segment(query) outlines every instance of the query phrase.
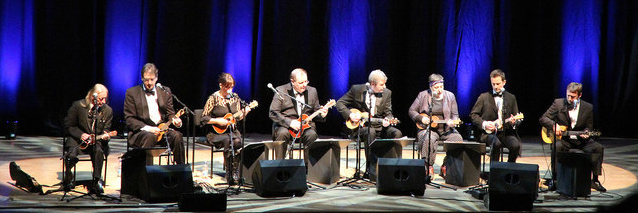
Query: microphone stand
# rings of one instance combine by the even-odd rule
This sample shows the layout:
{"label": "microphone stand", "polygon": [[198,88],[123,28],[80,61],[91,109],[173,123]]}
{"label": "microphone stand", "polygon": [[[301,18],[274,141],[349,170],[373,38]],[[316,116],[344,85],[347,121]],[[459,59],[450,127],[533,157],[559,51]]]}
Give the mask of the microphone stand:
{"label": "microphone stand", "polygon": [[[174,94],[170,92],[163,87],[155,86],[158,87],[162,90],[169,95],[173,97],[173,100],[177,101],[180,105],[184,108],[185,112],[193,116],[196,114],[185,104]],[[185,156],[183,156],[185,159],[185,163],[188,164],[188,159],[189,147],[188,145],[190,142],[192,136],[193,148],[193,164],[191,165],[193,172],[194,170],[194,156],[195,148],[194,146],[195,142],[195,138],[194,140],[195,135],[190,136],[189,137],[187,133],[187,138],[186,143],[182,146],[186,145],[185,152]],[[191,125],[190,121],[189,116],[186,116],[186,133],[190,132],[190,125]],[[167,146],[170,150],[170,146],[167,140]],[[170,153],[172,152],[169,152],[169,160],[170,158]]]}
{"label": "microphone stand", "polygon": [[[241,186],[243,186],[247,188],[252,188],[251,186],[247,186],[245,182],[245,180],[243,176],[243,172],[244,152],[240,150],[239,170],[238,191],[240,190]],[[242,121],[241,136],[241,148],[245,147],[245,143],[246,125],[246,115],[247,117],[246,113]],[[240,103],[241,109],[245,109],[245,107],[249,105],[244,101],[240,99]]]}
{"label": "microphone stand", "polygon": [[[288,97],[292,100],[301,105],[301,110],[302,112],[305,107],[310,108],[311,108],[311,106],[305,103],[298,100],[294,97],[286,93],[281,92],[275,88],[270,88],[273,89],[274,89],[275,93],[280,95],[283,94]],[[293,137],[289,145],[288,143],[288,145],[286,151],[284,155],[284,159],[289,156],[289,159],[293,159],[292,153],[293,149],[293,146],[297,138]],[[298,133],[303,133],[301,127],[302,125],[303,127],[303,123],[300,123],[300,128]],[[301,152],[300,154],[300,159],[301,157]]]}
{"label": "microphone stand", "polygon": [[[430,144],[431,136],[431,129],[429,124],[426,128],[426,137],[424,137],[428,140],[423,142],[424,143],[428,143],[428,153],[426,156],[426,165],[429,165],[426,169],[426,173],[425,182],[426,184],[436,188],[439,189],[443,187],[451,189],[456,190],[456,188],[432,182],[431,179],[431,175],[429,171],[429,166],[430,154],[432,150],[432,144]],[[428,104],[428,112],[425,114],[429,117],[427,118],[432,118],[432,111],[433,105],[432,101],[433,99],[431,89],[429,93],[430,95],[430,100]],[[432,122],[432,120],[429,121]]]}
{"label": "microphone stand", "polygon": [[[99,107],[97,107],[97,100],[94,99],[94,104],[95,109],[90,109],[89,114],[91,117],[92,127],[92,131],[94,135],[93,140],[94,138],[92,150],[91,156],[92,162],[93,165],[93,160],[97,159],[96,154],[95,146],[98,146],[97,139],[97,135],[98,111]],[[121,199],[107,195],[97,192],[92,192],[92,190],[88,190],[88,193],[81,193],[81,196],[74,197],[66,201],[68,202],[80,198],[87,196],[91,197],[92,200],[99,199],[105,199],[105,198],[121,202]],[[88,187],[96,187],[99,183],[99,179],[93,181],[93,173],[92,178]],[[79,145],[78,146],[73,149],[78,149]],[[92,164],[93,170],[95,170],[95,168]],[[95,198],[91,195],[95,194]],[[105,160],[109,160],[106,157]],[[101,171],[97,172],[101,174]],[[78,192],[73,190],[71,191]],[[66,196],[66,190],[65,193]]]}
{"label": "microphone stand", "polygon": [[[228,192],[233,184],[231,181],[228,181],[230,177],[234,180],[232,177],[235,172],[235,169],[233,165],[234,164],[236,153],[235,155],[234,141],[233,134],[235,130],[235,125],[231,124],[228,127],[228,131],[230,147],[230,159],[224,159],[224,161],[227,167],[226,166],[227,174],[227,178],[226,176],[227,181],[225,184],[229,185],[228,186],[224,191]],[[230,101],[227,104],[228,111],[232,113],[232,109],[230,105]],[[240,188],[239,186],[234,192],[234,194],[239,194]],[[224,185],[224,183],[219,183],[221,184],[214,184],[217,185]],[[229,100],[231,99],[227,97],[228,101]],[[228,174],[228,171],[230,171],[230,174]],[[226,161],[230,160],[230,162]],[[224,151],[227,152],[227,150]],[[237,177],[240,178],[242,177]]]}
{"label": "microphone stand", "polygon": [[[360,150],[361,146],[361,128],[363,128],[364,124],[363,120],[360,120],[359,126],[357,129],[356,154],[355,162],[356,162],[355,168],[355,172],[351,178],[338,182],[337,185],[342,184],[340,185],[347,186],[354,183],[360,180],[364,182],[372,184],[373,182],[368,178],[363,177],[367,174],[369,178],[369,158],[370,159],[368,147],[368,143],[370,143],[371,137],[370,133],[371,123],[370,124],[372,115],[369,113],[368,119],[367,136],[367,140],[364,146],[364,152],[366,156],[366,170],[362,176],[361,172],[361,168],[360,164],[361,158]],[[371,96],[372,94],[369,89],[365,91],[368,98],[370,106],[366,105],[366,111],[371,112]]]}

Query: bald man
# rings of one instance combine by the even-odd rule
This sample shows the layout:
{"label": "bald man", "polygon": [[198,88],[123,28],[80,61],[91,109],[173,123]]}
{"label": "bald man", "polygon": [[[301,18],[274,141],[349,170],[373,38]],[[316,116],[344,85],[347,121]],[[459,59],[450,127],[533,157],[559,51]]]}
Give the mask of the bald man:
{"label": "bald man", "polygon": [[[298,131],[300,126],[299,117],[304,114],[310,115],[316,111],[320,111],[320,116],[316,116],[313,120],[309,122],[311,127],[303,131],[299,139],[307,148],[309,144],[314,142],[318,137],[315,126],[315,122],[324,122],[327,114],[327,110],[322,108],[319,101],[317,91],[314,87],[308,85],[309,82],[306,70],[299,68],[295,68],[290,75],[290,82],[279,86],[276,89],[280,92],[288,94],[296,99],[294,100],[287,96],[274,95],[271,103],[269,116],[274,123],[273,141],[285,141],[284,145],[288,145],[292,139],[292,135],[287,131],[291,129]],[[285,150],[275,150],[276,159],[283,159],[285,156]],[[306,107],[296,102],[298,100],[310,106]]]}

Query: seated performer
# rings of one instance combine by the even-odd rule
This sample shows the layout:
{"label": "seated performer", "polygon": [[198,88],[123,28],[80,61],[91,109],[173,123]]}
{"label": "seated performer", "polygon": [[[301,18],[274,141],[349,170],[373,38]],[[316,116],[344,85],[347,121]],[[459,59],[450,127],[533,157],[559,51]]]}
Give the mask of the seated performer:
{"label": "seated performer", "polygon": [[492,87],[492,91],[483,93],[479,96],[471,111],[470,115],[473,123],[476,127],[482,130],[482,134],[478,137],[480,142],[492,147],[490,157],[491,161],[499,161],[501,147],[505,147],[509,149],[508,162],[516,162],[517,157],[521,154],[521,141],[516,131],[516,127],[520,124],[520,120],[515,117],[519,113],[516,98],[512,93],[505,91],[504,86],[506,83],[505,73],[498,68],[490,73],[490,79]]}
{"label": "seated performer", "polygon": [[101,178],[101,173],[105,158],[105,153],[108,153],[108,144],[111,135],[108,134],[113,116],[112,108],[105,103],[108,96],[108,90],[103,84],[95,84],[88,92],[85,98],[74,102],[69,109],[65,120],[65,124],[68,135],[70,136],[65,148],[68,152],[64,159],[66,167],[66,171],[63,183],[66,190],[74,187],[70,185],[73,177],[72,169],[78,161],[77,155],[82,154],[90,154],[93,168],[93,186],[89,188],[89,192],[99,194],[103,193],[103,182]]}
{"label": "seated performer", "polygon": [[[421,158],[426,160],[426,168],[429,169],[430,175],[434,174],[432,165],[434,164],[439,140],[446,141],[463,141],[462,136],[458,133],[454,127],[459,124],[459,117],[457,104],[454,93],[444,90],[444,81],[442,76],[438,74],[433,74],[429,76],[429,90],[425,90],[419,93],[409,109],[409,116],[417,125],[420,129],[417,134],[417,141],[421,142],[420,150]],[[444,163],[441,167],[441,174],[444,174]],[[431,118],[435,118],[434,122]],[[428,126],[430,131],[428,132]]]}
{"label": "seated performer", "polygon": [[[566,93],[566,98],[555,99],[551,106],[542,116],[539,121],[541,125],[550,131],[554,131],[558,140],[556,147],[556,152],[565,152],[571,149],[579,149],[586,153],[592,153],[591,166],[592,164],[592,175],[591,188],[604,193],[606,190],[597,178],[601,174],[604,148],[601,144],[594,141],[587,133],[593,130],[593,105],[580,99],[582,95],[582,84],[573,82],[567,86]],[[552,162],[552,178],[555,182],[557,172],[555,169],[554,159]],[[549,190],[556,190],[553,180]],[[569,134],[564,131],[576,132],[576,134]]]}
{"label": "seated performer", "polygon": [[[235,122],[243,119],[248,112],[250,112],[250,107],[241,108],[240,99],[232,90],[235,84],[234,78],[229,73],[222,73],[219,77],[218,81],[220,89],[209,96],[203,111],[201,125],[210,124],[214,126],[206,136],[208,144],[214,146],[220,149],[222,145],[224,149],[224,160],[226,171],[226,180],[232,186],[238,175],[239,159],[239,153],[238,151],[241,147],[241,135],[238,129],[233,126]],[[231,114],[231,117],[224,117],[228,114]],[[231,133],[233,143],[231,148]]]}
{"label": "seated performer", "polygon": [[[391,139],[403,137],[401,131],[390,124],[396,124],[396,120],[392,113],[391,97],[392,93],[386,86],[387,76],[380,70],[374,70],[369,75],[368,84],[363,84],[353,85],[348,92],[337,101],[336,107],[339,112],[347,122],[352,123],[356,127],[368,121],[368,116],[371,116],[371,125],[366,124],[361,128],[352,129],[352,138],[357,138],[357,134],[360,133],[359,138],[368,145],[378,137],[386,139]],[[369,151],[366,147],[366,159],[374,161],[369,154]],[[366,174],[369,170],[369,164],[366,164]],[[368,139],[368,132],[370,132],[370,139]]]}
{"label": "seated performer", "polygon": [[[304,114],[309,115],[319,111],[320,118],[318,115],[309,121],[310,128],[303,130],[300,136],[297,140],[300,140],[306,147],[315,141],[318,137],[316,130],[315,122],[324,122],[328,111],[320,105],[318,97],[317,90],[313,87],[307,85],[309,83],[306,70],[299,68],[295,68],[290,75],[290,83],[279,86],[275,89],[279,92],[288,94],[297,100],[293,100],[287,96],[274,95],[269,110],[269,117],[274,123],[273,141],[285,141],[283,149],[276,150],[275,155],[277,159],[282,159],[286,157],[286,150],[293,137],[289,130],[299,131],[301,125],[299,118]],[[304,107],[304,105],[296,103],[298,101],[311,107]]]}
{"label": "seated performer", "polygon": [[[158,79],[158,70],[153,63],[146,63],[142,69],[141,74],[143,84],[129,88],[126,92],[124,106],[124,115],[129,133],[128,143],[133,147],[148,148],[155,147],[157,143],[164,147],[168,143],[174,156],[173,161],[178,164],[184,164],[185,162],[182,133],[169,128],[165,132],[157,127],[161,124],[168,125],[172,124],[178,128],[182,126],[182,120],[176,114],[173,108],[173,98],[170,92],[170,88],[165,86],[161,89],[155,86]],[[148,165],[153,162],[147,162]]]}

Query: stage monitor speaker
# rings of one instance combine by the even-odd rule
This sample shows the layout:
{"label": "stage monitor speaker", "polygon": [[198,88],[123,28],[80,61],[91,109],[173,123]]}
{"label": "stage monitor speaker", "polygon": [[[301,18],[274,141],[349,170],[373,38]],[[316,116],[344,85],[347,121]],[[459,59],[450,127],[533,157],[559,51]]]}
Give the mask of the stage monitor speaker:
{"label": "stage monitor speaker", "polygon": [[282,160],[260,160],[256,168],[253,177],[253,184],[257,195],[264,197],[289,196],[293,194],[296,196],[303,196],[307,190],[306,175],[306,170],[304,162],[302,159],[286,159]]}
{"label": "stage monitor speaker", "polygon": [[592,153],[557,152],[557,162],[556,166],[557,172],[557,191],[562,194],[572,197],[581,197],[591,195],[591,175],[592,167],[591,163]]}
{"label": "stage monitor speaker", "polygon": [[151,203],[156,202],[177,202],[179,198],[179,195],[186,193],[193,193],[194,187],[192,173],[190,165],[186,164],[182,164],[180,165],[162,165],[146,166],[146,176],[147,184],[142,187],[141,193],[144,200]]}
{"label": "stage monitor speaker", "polygon": [[177,202],[180,194],[185,193],[192,193],[194,189],[191,166],[187,164],[179,165],[168,165],[146,166],[146,152],[138,150],[137,151],[131,150],[125,154],[122,158],[121,193],[135,196],[148,202]]}
{"label": "stage monitor speaker", "polygon": [[253,184],[252,180],[253,180],[252,176],[256,167],[258,160],[267,159],[266,146],[262,143],[256,143],[252,144],[247,144],[242,150],[241,156],[242,162],[242,176],[244,179],[245,183]]}
{"label": "stage monitor speaker", "polygon": [[192,193],[187,194],[182,194],[179,199],[178,205],[180,211],[197,212],[195,211],[218,212],[225,212],[227,209],[227,196],[225,193],[213,194],[209,194],[197,193],[199,194]]}
{"label": "stage monitor speaker", "polygon": [[398,194],[422,196],[425,190],[425,161],[422,159],[410,159],[388,158],[379,158],[377,170],[378,171],[377,182],[376,182],[378,194]]}
{"label": "stage monitor speaker", "polygon": [[538,194],[539,172],[539,167],[535,164],[527,164],[503,162],[492,162],[490,168],[490,173],[488,195],[485,199],[485,206],[490,210],[523,211],[527,211],[532,210],[534,201],[536,200]]}

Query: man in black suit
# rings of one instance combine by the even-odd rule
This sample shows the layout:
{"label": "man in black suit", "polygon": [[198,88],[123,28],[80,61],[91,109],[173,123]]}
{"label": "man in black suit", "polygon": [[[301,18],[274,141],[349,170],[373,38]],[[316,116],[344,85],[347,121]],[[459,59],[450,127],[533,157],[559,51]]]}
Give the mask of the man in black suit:
{"label": "man in black suit", "polygon": [[[517,157],[521,155],[521,141],[516,131],[516,127],[520,124],[520,120],[513,119],[513,116],[519,113],[516,98],[512,93],[505,91],[504,87],[506,83],[505,73],[499,69],[495,69],[490,74],[490,79],[492,87],[492,91],[483,93],[479,96],[471,111],[470,115],[473,123],[477,128],[482,130],[479,138],[480,142],[492,147],[491,156],[491,161],[499,161],[499,157],[501,152],[501,147],[508,148],[509,152],[508,158],[508,162],[516,162]],[[506,122],[509,117],[510,121]]]}
{"label": "man in black suit", "polygon": [[[604,147],[599,143],[595,142],[588,134],[572,135],[563,134],[559,127],[564,126],[567,131],[589,131],[593,130],[593,105],[580,99],[582,95],[582,84],[573,82],[567,86],[566,94],[566,98],[555,99],[553,103],[550,107],[542,116],[539,121],[542,126],[549,130],[554,130],[556,134],[560,139],[556,146],[556,152],[562,152],[568,151],[571,149],[579,149],[586,153],[592,153],[592,177],[591,188],[604,192],[606,191],[598,179],[598,176],[601,175]],[[552,160],[552,179],[556,181],[556,174],[554,160]],[[555,185],[551,184],[550,189],[555,189]]]}
{"label": "man in black suit", "polygon": [[[111,122],[113,117],[112,108],[105,103],[108,96],[108,90],[103,84],[95,84],[88,92],[85,98],[74,102],[69,109],[65,119],[66,130],[69,137],[65,147],[68,151],[65,157],[66,172],[63,181],[64,187],[71,188],[70,184],[73,179],[72,169],[78,161],[77,155],[82,154],[90,154],[93,168],[93,186],[88,189],[93,193],[103,193],[103,185],[101,177],[101,173],[105,158],[105,152],[108,156],[108,144],[110,137],[107,133],[111,126]],[[84,145],[89,145],[83,149]]]}
{"label": "man in black suit", "polygon": [[[299,117],[304,114],[308,115],[312,114],[316,111],[320,111],[320,116],[315,117],[309,123],[311,127],[303,131],[299,139],[306,147],[315,141],[318,137],[316,130],[315,122],[323,122],[327,114],[327,110],[322,108],[319,101],[317,91],[314,87],[308,85],[307,72],[301,68],[295,68],[290,75],[290,82],[279,86],[275,89],[279,92],[288,94],[296,99],[294,100],[287,96],[274,95],[269,110],[269,117],[274,123],[273,140],[278,141],[285,141],[283,148],[275,150],[275,155],[277,159],[284,159],[286,149],[292,139],[292,135],[288,131],[292,129],[299,132],[300,126]],[[298,104],[297,100],[311,106],[305,108],[303,104]]]}
{"label": "man in black suit", "polygon": [[[127,127],[130,131],[128,141],[132,147],[150,148],[159,143],[163,146],[168,142],[173,153],[175,163],[180,164],[184,164],[185,160],[182,133],[169,128],[159,141],[157,139],[161,132],[157,125],[169,121],[177,128],[182,127],[182,122],[180,118],[174,116],[175,112],[173,106],[173,98],[170,94],[170,88],[164,86],[160,90],[156,85],[158,78],[158,70],[153,63],[146,63],[141,72],[143,84],[127,89],[125,97],[124,112]],[[147,162],[148,165],[153,162]]]}
{"label": "man in black suit", "polygon": [[[360,133],[359,137],[366,145],[372,142],[378,137],[389,139],[399,138],[402,137],[402,132],[391,125],[390,120],[394,118],[392,111],[392,92],[386,86],[387,76],[380,70],[375,70],[370,73],[367,85],[363,84],[353,85],[347,93],[338,100],[336,105],[337,109],[344,119],[349,120],[355,123],[360,122],[367,122],[368,118],[362,118],[360,113],[353,113],[350,109],[355,109],[361,112],[370,112],[371,117],[382,121],[380,122],[373,122],[369,125],[365,124],[367,126],[352,131],[352,137],[357,138],[357,133]],[[366,163],[366,167],[368,167],[376,165],[376,157],[369,155],[369,151],[366,147],[366,158],[372,165]],[[370,167],[365,169],[369,171]],[[370,137],[367,136],[369,131]]]}

